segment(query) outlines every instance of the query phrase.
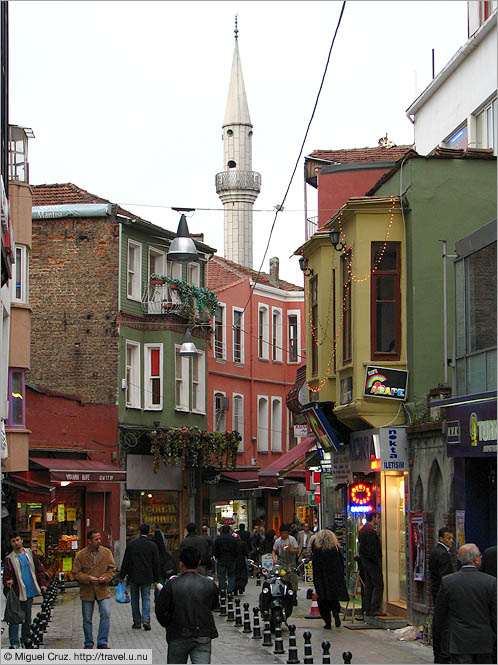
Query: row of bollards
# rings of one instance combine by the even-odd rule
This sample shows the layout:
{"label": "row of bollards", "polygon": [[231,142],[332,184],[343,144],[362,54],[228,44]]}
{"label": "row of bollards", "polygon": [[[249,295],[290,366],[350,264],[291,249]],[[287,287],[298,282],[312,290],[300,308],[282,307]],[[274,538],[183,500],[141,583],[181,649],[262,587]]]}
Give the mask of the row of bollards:
{"label": "row of bollards", "polygon": [[[275,627],[275,639],[273,643],[272,636],[269,611],[262,612],[263,624],[263,633],[261,628],[259,615],[260,611],[258,606],[253,606],[253,626],[251,630],[249,603],[243,603],[243,618],[241,611],[241,600],[237,597],[233,598],[232,594],[220,591],[220,616],[225,616],[227,622],[232,622],[235,627],[241,628],[243,633],[252,633],[252,640],[262,640],[261,645],[265,647],[274,647],[273,654],[285,654],[281,623]],[[288,655],[287,664],[292,665],[300,663],[296,639],[296,627],[293,623],[288,626],[289,632]],[[312,653],[311,632],[307,631],[303,633],[304,643],[304,653],[303,664],[309,665],[314,662]],[[321,642],[322,649],[322,663],[330,665],[331,661],[330,650],[331,646],[329,641]],[[346,650],[342,655],[345,664],[350,664],[352,660],[352,653]]]}
{"label": "row of bollards", "polygon": [[47,631],[50,622],[52,617],[51,613],[56,601],[57,591],[57,581],[54,577],[48,586],[42,604],[40,612],[38,612],[30,626],[24,642],[24,648],[33,649],[44,648],[44,635]]}

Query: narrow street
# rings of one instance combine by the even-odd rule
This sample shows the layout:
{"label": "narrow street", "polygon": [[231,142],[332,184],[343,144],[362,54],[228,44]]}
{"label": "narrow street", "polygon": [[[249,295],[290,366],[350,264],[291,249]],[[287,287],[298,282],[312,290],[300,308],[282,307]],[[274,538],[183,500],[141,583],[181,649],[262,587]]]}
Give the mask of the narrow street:
{"label": "narrow street", "polygon": [[[342,652],[349,651],[353,654],[352,663],[433,663],[432,649],[419,641],[405,642],[397,640],[392,631],[379,629],[350,630],[343,625],[340,629],[323,630],[321,619],[305,619],[305,615],[309,613],[311,601],[306,599],[306,589],[301,581],[298,596],[298,605],[289,623],[295,623],[299,661],[304,662],[304,646],[303,633],[309,630],[312,634],[312,653],[315,664],[322,662],[321,642],[328,640],[331,644],[331,663],[343,663]],[[263,647],[260,640],[252,640],[252,633],[244,634],[241,628],[236,628],[217,613],[215,614],[219,637],[213,641],[212,663],[219,664],[241,663],[250,664],[287,663],[288,631],[283,629],[284,655],[273,655],[274,647]],[[114,648],[153,649],[153,664],[166,663],[166,650],[165,631],[158,623],[152,610],[152,628],[150,632],[131,630],[131,610],[129,605],[118,604],[113,600],[111,610],[111,625],[109,647]],[[83,648],[83,637],[80,602],[78,589],[69,589],[63,594],[59,594],[52,621],[44,638],[46,649]],[[250,579],[245,593],[241,598],[241,610],[243,602],[249,602],[252,627],[252,609],[256,604],[260,588],[256,586],[256,579]],[[2,647],[6,648],[8,644],[6,625],[2,637]],[[33,608],[33,618],[40,607],[36,604]],[[98,615],[95,611],[94,622]]]}

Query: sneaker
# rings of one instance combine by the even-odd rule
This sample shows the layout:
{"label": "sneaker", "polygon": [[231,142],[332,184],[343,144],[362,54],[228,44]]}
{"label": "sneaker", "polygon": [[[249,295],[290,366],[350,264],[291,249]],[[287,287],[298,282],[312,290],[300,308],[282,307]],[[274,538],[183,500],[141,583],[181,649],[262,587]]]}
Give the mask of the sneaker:
{"label": "sneaker", "polygon": [[141,624],[133,624],[132,627],[132,629],[141,629]]}
{"label": "sneaker", "polygon": [[150,622],[143,622],[143,626],[144,630],[149,631],[151,630],[151,627]]}

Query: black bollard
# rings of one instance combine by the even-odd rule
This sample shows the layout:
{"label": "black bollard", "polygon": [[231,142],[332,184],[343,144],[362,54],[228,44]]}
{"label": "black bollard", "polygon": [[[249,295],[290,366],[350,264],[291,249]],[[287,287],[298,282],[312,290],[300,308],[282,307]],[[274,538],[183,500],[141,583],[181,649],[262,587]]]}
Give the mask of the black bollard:
{"label": "black bollard", "polygon": [[253,607],[253,632],[252,639],[260,639],[262,638],[260,625],[259,614],[259,608],[257,607]]}
{"label": "black bollard", "polygon": [[344,651],[342,655],[344,663],[346,664],[350,664],[352,661],[352,653],[349,651]]}
{"label": "black bollard", "polygon": [[282,635],[282,627],[280,622],[275,628],[275,648],[273,652],[275,654],[284,654],[285,652]]}
{"label": "black bollard", "polygon": [[40,644],[38,627],[33,624],[32,625],[32,648],[34,649],[38,649]]}
{"label": "black bollard", "polygon": [[235,624],[234,622],[235,627],[242,627],[242,621],[241,608],[240,606],[241,602],[239,597],[236,597],[235,600]]}
{"label": "black bollard", "polygon": [[33,634],[31,630],[31,628],[28,632],[24,641],[24,648],[30,649],[33,648]]}
{"label": "black bollard", "polygon": [[303,633],[304,643],[304,654],[303,663],[311,665],[313,662],[311,640],[311,632],[307,631]]}
{"label": "black bollard", "polygon": [[261,586],[261,572],[258,570],[256,578],[256,586]]}
{"label": "black bollard", "polygon": [[243,615],[243,633],[248,633],[252,632],[251,627],[250,620],[249,607],[249,603],[245,602],[243,605],[244,612]]}
{"label": "black bollard", "polygon": [[230,593],[228,593],[228,606],[226,622],[234,622],[235,620],[234,610],[233,599],[233,595]]}
{"label": "black bollard", "polygon": [[313,594],[313,588],[308,588],[306,594],[306,596],[307,600],[312,600]]}
{"label": "black bollard", "polygon": [[219,615],[222,616],[227,616],[226,597],[226,592],[227,591],[224,590],[220,591],[220,611]]}
{"label": "black bollard", "polygon": [[262,646],[273,646],[270,623],[269,612],[265,611],[263,614],[264,620],[263,639]]}
{"label": "black bollard", "polygon": [[330,656],[330,646],[331,646],[329,641],[325,641],[321,643],[322,651],[323,651],[322,658],[322,664],[329,665],[330,665],[331,661]]}
{"label": "black bollard", "polygon": [[296,630],[296,626],[293,624],[288,625],[289,633],[288,656],[287,664],[292,665],[300,663],[300,661],[298,658],[298,653],[295,634]]}

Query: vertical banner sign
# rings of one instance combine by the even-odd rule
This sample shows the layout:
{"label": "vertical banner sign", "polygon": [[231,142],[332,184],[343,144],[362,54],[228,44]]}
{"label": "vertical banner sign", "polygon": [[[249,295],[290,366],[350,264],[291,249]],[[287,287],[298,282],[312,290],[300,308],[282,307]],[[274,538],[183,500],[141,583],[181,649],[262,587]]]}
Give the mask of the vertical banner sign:
{"label": "vertical banner sign", "polygon": [[461,510],[456,510],[455,513],[456,547],[457,551],[461,546],[465,544],[465,511]]}
{"label": "vertical banner sign", "polygon": [[58,522],[64,522],[65,520],[65,504],[58,504],[57,509],[57,516]]}
{"label": "vertical banner sign", "polygon": [[423,581],[425,576],[425,545],[424,522],[423,513],[411,512],[411,522],[410,520],[411,530],[412,571],[413,573],[413,581]]}

